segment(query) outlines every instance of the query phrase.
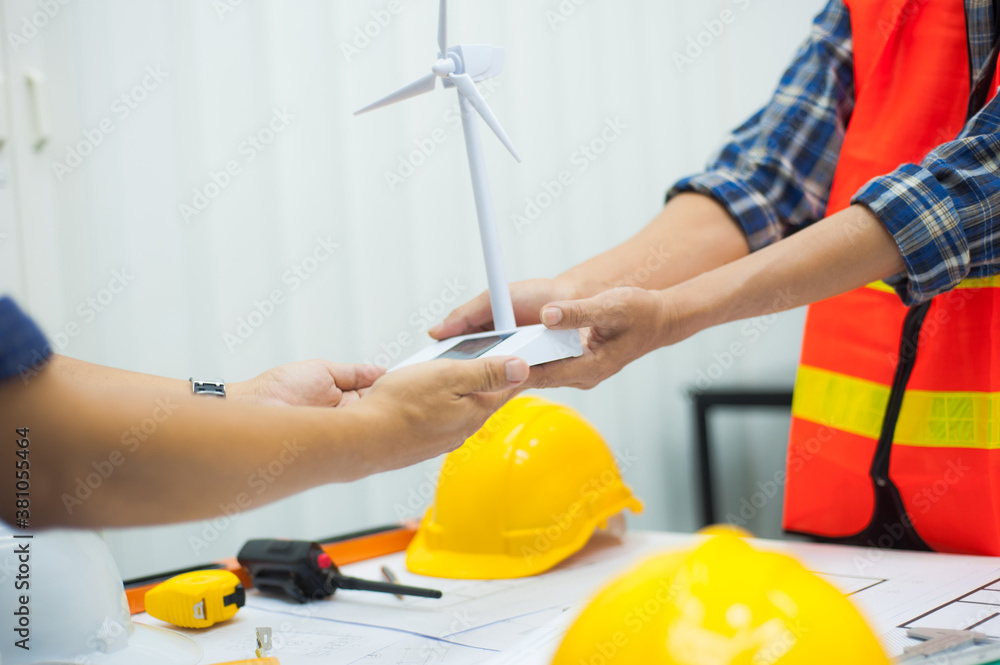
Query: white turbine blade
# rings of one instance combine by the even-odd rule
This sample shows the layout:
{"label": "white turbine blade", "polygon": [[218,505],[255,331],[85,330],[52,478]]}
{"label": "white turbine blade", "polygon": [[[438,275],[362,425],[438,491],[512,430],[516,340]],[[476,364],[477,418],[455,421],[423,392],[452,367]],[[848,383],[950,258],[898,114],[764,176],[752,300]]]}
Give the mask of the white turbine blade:
{"label": "white turbine blade", "polygon": [[456,86],[461,94],[468,99],[479,114],[517,161],[521,162],[520,156],[481,94],[470,76],[466,74],[453,74],[448,77]]}
{"label": "white turbine blade", "polygon": [[445,57],[447,50],[447,0],[440,0],[439,15],[438,41],[441,57]]}
{"label": "white turbine blade", "polygon": [[432,73],[390,94],[355,112],[354,115],[358,115],[401,101],[426,93],[433,91],[435,88],[437,76]]}

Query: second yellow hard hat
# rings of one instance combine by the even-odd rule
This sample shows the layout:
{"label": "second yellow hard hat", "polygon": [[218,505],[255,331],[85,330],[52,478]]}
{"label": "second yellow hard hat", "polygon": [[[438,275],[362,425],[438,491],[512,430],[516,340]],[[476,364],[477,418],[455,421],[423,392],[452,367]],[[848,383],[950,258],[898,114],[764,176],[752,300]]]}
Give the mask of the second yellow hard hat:
{"label": "second yellow hard hat", "polygon": [[643,506],[623,483],[614,456],[600,435],[575,411],[540,398],[524,397],[513,400],[490,418],[481,430],[445,459],[433,506],[429,509],[407,551],[406,566],[417,574],[450,578],[494,579],[530,576],[548,570],[583,547],[597,527],[626,508],[638,513]]}
{"label": "second yellow hard hat", "polygon": [[692,550],[676,551],[653,557],[608,585],[597,595],[566,634],[552,665],[573,665],[597,663],[604,665],[838,665],[842,664],[889,665],[889,660],[861,615],[842,593],[788,556],[756,550],[743,539],[725,534],[710,539]]}

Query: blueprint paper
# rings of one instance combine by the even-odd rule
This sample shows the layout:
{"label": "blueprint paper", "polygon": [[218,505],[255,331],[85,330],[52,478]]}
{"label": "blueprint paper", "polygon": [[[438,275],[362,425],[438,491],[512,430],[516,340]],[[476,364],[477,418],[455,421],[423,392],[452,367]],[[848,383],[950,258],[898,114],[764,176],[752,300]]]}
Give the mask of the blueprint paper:
{"label": "blueprint paper", "polygon": [[[624,543],[610,537],[594,538],[586,548],[551,571],[535,577],[507,580],[452,580],[415,575],[406,570],[404,552],[342,567],[344,574],[370,579],[381,579],[381,566],[388,566],[402,584],[440,589],[445,593],[442,599],[406,598],[400,600],[389,594],[340,590],[331,599],[309,604],[313,616],[410,631],[422,635],[442,638],[466,634],[472,629],[534,614],[544,610],[561,611],[594,593],[608,578],[642,558],[671,545],[690,541],[689,537],[638,533],[625,536]],[[247,601],[260,609],[288,609],[290,602],[255,595]],[[481,633],[468,639],[478,643],[495,639]],[[458,636],[453,641],[463,642]]]}
{"label": "blueprint paper", "polygon": [[283,665],[312,665],[353,662],[399,641],[401,634],[383,630],[315,620],[304,611],[297,614],[277,614],[258,610],[252,607],[242,607],[232,619],[207,629],[181,629],[143,614],[135,617],[138,622],[178,631],[190,636],[202,646],[204,653],[201,663],[209,664],[255,657],[257,627],[271,627],[273,648],[269,655],[277,657]]}
{"label": "blueprint paper", "polygon": [[[756,547],[784,552],[798,559],[809,569],[828,581],[852,600],[866,618],[890,656],[900,656],[904,647],[920,643],[906,636],[906,629],[912,627],[974,629],[1000,640],[1000,562],[993,558],[892,551],[790,542],[753,541]],[[549,663],[566,631],[573,622],[571,612],[536,631],[503,653],[486,662],[490,665],[540,665]]]}
{"label": "blueprint paper", "polygon": [[[382,565],[390,567],[401,583],[442,589],[443,599],[404,598],[368,592],[338,591],[332,599],[301,605],[249,591],[246,606],[231,620],[205,631],[181,630],[198,641],[205,650],[204,664],[250,657],[255,647],[255,627],[268,625],[274,629],[275,654],[283,665],[382,663],[388,665],[538,665],[549,663],[565,632],[596,591],[649,555],[680,547],[692,547],[700,536],[639,532],[626,534],[620,543],[607,536],[595,538],[586,548],[550,572],[531,578],[508,580],[453,580],[423,577],[407,572],[403,552],[343,567],[345,574],[380,580]],[[917,643],[904,635],[907,627],[974,628],[1000,640],[1000,559],[877,550],[781,541],[754,541],[755,547],[788,553],[847,595],[864,614],[891,655],[900,655],[905,646]],[[162,623],[141,614],[135,620],[164,627]]]}

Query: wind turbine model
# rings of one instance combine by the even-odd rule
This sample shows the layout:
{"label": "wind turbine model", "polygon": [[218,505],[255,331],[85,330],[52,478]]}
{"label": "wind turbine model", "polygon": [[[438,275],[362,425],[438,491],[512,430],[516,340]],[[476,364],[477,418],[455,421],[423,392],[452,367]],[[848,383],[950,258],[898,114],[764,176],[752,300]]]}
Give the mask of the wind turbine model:
{"label": "wind turbine model", "polygon": [[431,73],[391,94],[357,111],[357,115],[435,90],[437,79],[442,79],[445,88],[457,87],[487,276],[495,331],[462,336],[440,342],[419,352],[399,365],[404,366],[437,358],[471,359],[480,357],[512,355],[522,357],[532,366],[583,354],[578,331],[551,331],[540,325],[517,329],[503,262],[477,117],[477,112],[519,163],[521,158],[474,83],[498,76],[504,64],[504,49],[487,45],[464,45],[447,48],[447,0],[440,0],[438,38],[439,56],[431,68]]}

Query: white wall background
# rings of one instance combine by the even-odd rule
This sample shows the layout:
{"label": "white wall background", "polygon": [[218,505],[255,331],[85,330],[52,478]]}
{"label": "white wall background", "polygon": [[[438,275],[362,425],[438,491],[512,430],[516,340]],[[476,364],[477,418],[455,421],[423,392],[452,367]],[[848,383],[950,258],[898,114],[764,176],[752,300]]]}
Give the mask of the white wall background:
{"label": "white wall background", "polygon": [[[14,294],[55,340],[60,352],[98,363],[183,378],[192,374],[241,380],[275,365],[316,356],[347,362],[373,360],[403,333],[424,339],[412,317],[423,306],[442,318],[441,293],[452,279],[461,285],[463,300],[486,287],[460,130],[445,119],[457,100],[443,91],[357,119],[351,111],[424,73],[435,55],[436,1],[402,0],[401,12],[376,31],[371,23],[388,0],[216,0],[0,0],[9,127],[13,139],[0,152],[0,290]],[[511,279],[552,275],[630,236],[657,212],[669,183],[699,169],[727,131],[764,103],[822,0],[561,0],[453,0],[450,23],[452,43],[491,43],[507,47],[507,64],[489,101],[525,159],[517,166],[492,136],[483,135]],[[684,531],[696,527],[692,416],[685,390],[736,340],[751,347],[716,382],[721,385],[790,386],[798,354],[802,311],[785,314],[754,343],[733,324],[644,358],[592,392],[558,391],[549,396],[575,406],[605,434],[610,444],[639,460],[624,473],[648,509],[632,522],[639,527]],[[327,486],[241,516],[218,535],[207,523],[104,532],[126,577],[231,555],[249,536],[320,537],[420,514],[440,460],[345,486]],[[733,510],[782,464],[788,416],[724,416],[714,422],[719,455],[721,510]],[[47,75],[44,103],[53,136],[40,152],[29,147],[35,130],[22,74],[31,66]],[[289,298],[245,343],[230,351],[222,337],[275,288]],[[242,169],[201,214],[185,224],[178,209],[231,159]],[[575,180],[530,226],[518,229],[510,219],[566,168]],[[91,322],[81,318],[76,307],[124,268],[136,279]],[[392,192],[384,175],[440,127],[448,138]],[[678,70],[673,57],[726,8],[736,17],[692,64]],[[574,153],[616,118],[628,128],[584,173],[572,162]],[[296,290],[281,275],[310,255],[318,237],[328,237],[340,247]],[[253,161],[239,151],[242,141],[266,127],[275,109],[287,109],[295,118]],[[114,128],[61,182],[52,168],[107,118]],[[148,67],[167,74],[124,119],[117,99],[141,83]],[[778,535],[781,503],[775,499],[752,523],[761,535]],[[47,4],[59,8],[35,36],[23,30]],[[367,28],[378,34],[348,59],[341,48]],[[57,333],[75,321],[81,334],[62,340]],[[190,535],[209,535],[210,547],[195,550]],[[31,36],[15,48],[9,33]]]}

